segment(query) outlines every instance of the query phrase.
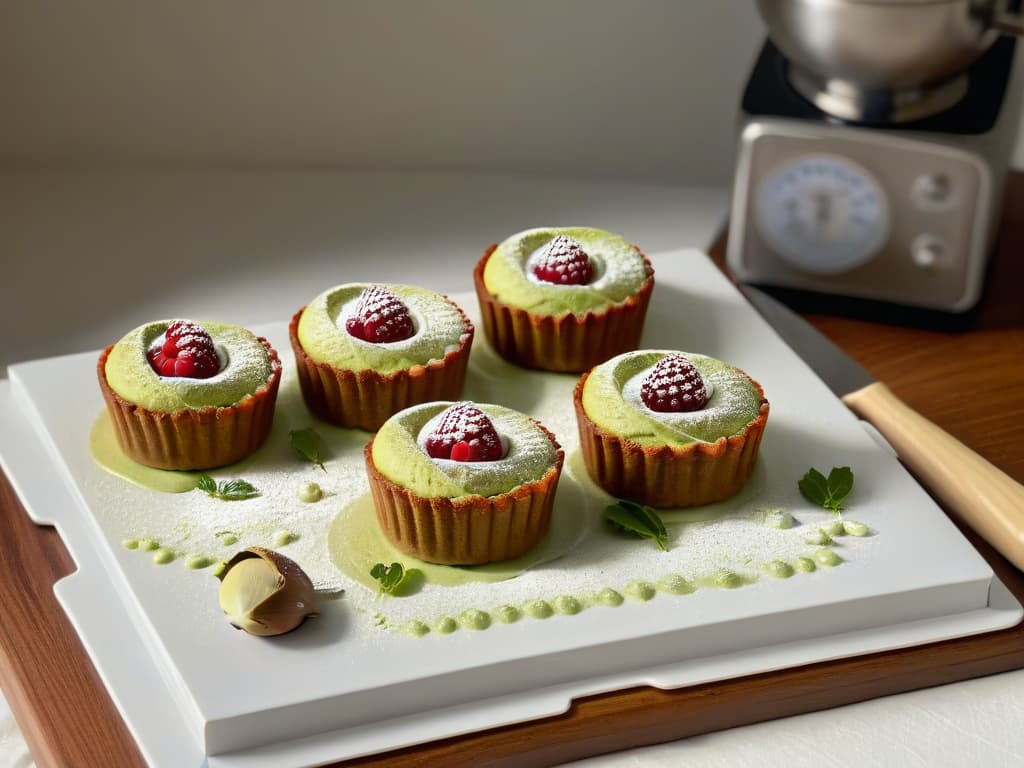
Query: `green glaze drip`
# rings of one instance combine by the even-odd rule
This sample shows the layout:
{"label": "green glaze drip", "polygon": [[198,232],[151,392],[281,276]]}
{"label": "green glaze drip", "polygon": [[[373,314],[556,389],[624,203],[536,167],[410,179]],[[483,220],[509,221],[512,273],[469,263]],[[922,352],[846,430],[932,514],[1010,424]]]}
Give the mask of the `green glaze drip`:
{"label": "green glaze drip", "polygon": [[559,614],[568,615],[574,615],[579,613],[584,609],[584,605],[582,601],[575,597],[567,595],[558,596],[554,601],[554,608]]}
{"label": "green glaze drip", "polygon": [[843,562],[842,558],[832,550],[827,548],[818,549],[814,554],[814,558],[817,563],[824,566],[831,567],[835,566]]}
{"label": "green glaze drip", "polygon": [[185,560],[185,565],[190,569],[199,570],[207,568],[217,562],[216,558],[204,555],[194,555]]}
{"label": "green glaze drip", "polygon": [[438,634],[450,634],[456,631],[459,626],[458,622],[453,618],[449,616],[443,616],[436,621],[433,628]]}
{"label": "green glaze drip", "polygon": [[778,560],[774,560],[766,564],[765,571],[769,574],[777,578],[787,579],[794,575],[794,567],[785,561]]}
{"label": "green glaze drip", "polygon": [[816,571],[816,563],[812,558],[800,556],[794,562],[794,566],[797,571],[806,573]]}
{"label": "green glaze drip", "polygon": [[604,606],[615,607],[622,605],[624,601],[624,596],[619,592],[610,588],[602,588],[595,596],[595,602]]}
{"label": "green glaze drip", "polygon": [[682,595],[693,593],[696,589],[694,585],[678,574],[670,574],[661,578],[657,584],[657,589],[662,592],[669,594]]}
{"label": "green glaze drip", "polygon": [[157,550],[160,546],[159,542],[150,538],[140,538],[138,541],[138,548],[144,551],[152,551]]}
{"label": "green glaze drip", "polygon": [[464,629],[479,631],[485,630],[490,626],[492,622],[490,614],[484,611],[475,609],[469,609],[462,612],[458,617],[458,625]]}
{"label": "green glaze drip", "polygon": [[95,463],[107,472],[143,488],[160,492],[181,493],[194,490],[199,473],[156,469],[139,464],[126,457],[118,444],[109,412],[105,410],[98,417],[91,430],[89,440],[89,451]]}
{"label": "green glaze drip", "polygon": [[130,538],[122,540],[122,546],[126,549],[131,550],[135,550],[139,548],[139,540],[137,539]]}
{"label": "green glaze drip", "polygon": [[538,619],[546,619],[553,616],[554,610],[549,602],[539,599],[526,603],[523,607],[524,614],[531,618]]}
{"label": "green glaze drip", "polygon": [[509,605],[502,605],[491,612],[494,618],[498,621],[505,624],[510,624],[516,622],[522,617],[522,613],[517,607]]}
{"label": "green glaze drip", "polygon": [[227,533],[219,537],[220,542],[225,546],[230,546],[235,544],[239,541],[236,535],[232,533]]}
{"label": "green glaze drip", "polygon": [[629,598],[643,602],[649,601],[655,596],[657,591],[655,585],[646,581],[637,580],[629,582],[625,587],[624,591]]}
{"label": "green glaze drip", "polygon": [[323,495],[321,487],[315,482],[310,481],[302,484],[297,491],[297,496],[299,500],[305,503],[314,503],[320,500]]}
{"label": "green glaze drip", "polygon": [[168,548],[159,548],[154,551],[152,558],[153,562],[158,565],[162,565],[170,563],[175,560],[176,554],[174,551]]}
{"label": "green glaze drip", "polygon": [[425,622],[417,620],[413,620],[408,622],[407,622],[401,626],[401,631],[411,637],[418,638],[422,637],[430,632],[430,628]]}
{"label": "green glaze drip", "polygon": [[218,562],[213,571],[213,576],[219,579],[223,575],[227,568],[227,561],[222,561]]}
{"label": "green glaze drip", "polygon": [[298,540],[300,536],[296,533],[291,531],[279,531],[275,533],[273,540],[274,547],[283,547]]}
{"label": "green glaze drip", "polygon": [[869,528],[866,524],[856,521],[846,520],[843,524],[845,533],[852,536],[859,537],[867,536],[869,533]]}

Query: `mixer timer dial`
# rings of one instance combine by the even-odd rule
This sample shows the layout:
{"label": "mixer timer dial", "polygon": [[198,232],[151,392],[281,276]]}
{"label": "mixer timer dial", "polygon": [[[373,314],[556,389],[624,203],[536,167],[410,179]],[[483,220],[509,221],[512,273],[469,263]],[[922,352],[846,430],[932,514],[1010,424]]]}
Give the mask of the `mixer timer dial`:
{"label": "mixer timer dial", "polygon": [[771,249],[793,267],[806,272],[828,275],[846,272],[867,262],[882,249],[889,236],[889,205],[884,191],[871,174],[860,166],[839,155],[815,154],[801,156],[777,168],[764,178],[757,191],[754,212],[757,231]]}

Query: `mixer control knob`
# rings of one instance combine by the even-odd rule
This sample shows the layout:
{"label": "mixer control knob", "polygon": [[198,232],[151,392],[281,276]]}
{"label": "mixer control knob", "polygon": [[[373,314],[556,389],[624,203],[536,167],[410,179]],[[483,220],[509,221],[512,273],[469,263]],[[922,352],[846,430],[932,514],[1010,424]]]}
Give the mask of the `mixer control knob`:
{"label": "mixer control knob", "polygon": [[935,210],[945,208],[951,203],[953,196],[953,190],[950,178],[945,173],[929,173],[917,177],[912,184],[911,191],[911,198],[918,207],[924,210]]}
{"label": "mixer control knob", "polygon": [[948,249],[943,241],[934,235],[924,234],[914,239],[910,247],[910,254],[914,265],[923,270],[931,270],[945,265],[948,260]]}

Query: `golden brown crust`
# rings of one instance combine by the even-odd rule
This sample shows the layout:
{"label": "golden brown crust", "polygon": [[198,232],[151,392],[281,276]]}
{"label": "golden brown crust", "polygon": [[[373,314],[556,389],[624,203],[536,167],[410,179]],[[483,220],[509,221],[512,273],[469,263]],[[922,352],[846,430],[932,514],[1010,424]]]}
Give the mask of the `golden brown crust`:
{"label": "golden brown crust", "polygon": [[155,468],[173,470],[198,470],[227,465],[238,461],[254,452],[265,440],[271,429],[282,368],[278,355],[266,339],[259,337],[260,341],[267,350],[271,368],[268,380],[253,393],[231,406],[186,409],[170,412],[152,411],[124,399],[109,386],[105,371],[106,361],[114,345],[104,350],[98,361],[97,370],[100,387],[113,423],[116,437],[121,448],[128,457],[137,462]]}
{"label": "golden brown crust", "polygon": [[487,290],[483,277],[485,265],[498,245],[491,245],[477,264],[473,274],[485,333],[494,350],[508,361],[523,367],[560,372],[574,372],[585,371],[618,354],[638,348],[648,305],[654,284],[654,270],[648,257],[637,247],[633,246],[643,258],[648,275],[638,291],[623,302],[599,313],[589,312],[581,317],[568,313],[561,316],[538,315],[501,303]]}
{"label": "golden brown crust", "polygon": [[457,499],[421,497],[383,476],[377,469],[372,458],[372,439],[364,451],[371,491],[379,524],[389,541],[399,550],[427,562],[457,565],[473,565],[510,559],[520,556],[535,546],[548,530],[555,495],[564,459],[564,453],[551,433],[541,426],[557,450],[555,464],[538,480],[522,484],[508,492],[489,497],[469,496]]}
{"label": "golden brown crust", "polygon": [[668,446],[642,446],[635,442],[609,433],[597,426],[585,412],[582,402],[583,386],[590,373],[585,373],[576,385],[573,396],[581,447],[585,464],[592,479],[609,494],[655,507],[689,507],[717,502],[735,495],[748,481],[754,469],[769,410],[769,404],[759,383],[751,379],[762,399],[758,415],[745,426],[741,434],[722,438],[713,443],[697,443],[684,447]]}
{"label": "golden brown crust", "polygon": [[439,400],[459,400],[466,377],[469,355],[474,333],[474,326],[462,310],[449,300],[462,316],[465,327],[458,349],[448,352],[444,358],[385,375],[369,370],[355,372],[338,368],[312,359],[304,350],[298,338],[297,329],[304,307],[294,315],[289,326],[289,333],[302,393],[308,408],[318,417],[337,426],[359,428],[374,432],[393,414],[412,405]]}

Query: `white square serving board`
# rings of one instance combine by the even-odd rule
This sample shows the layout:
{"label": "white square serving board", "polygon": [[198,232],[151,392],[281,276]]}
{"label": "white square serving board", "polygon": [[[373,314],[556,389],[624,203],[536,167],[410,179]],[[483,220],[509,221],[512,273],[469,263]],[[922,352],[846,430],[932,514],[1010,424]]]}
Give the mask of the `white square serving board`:
{"label": "white square serving board", "polygon": [[[800,497],[796,482],[809,467],[852,466],[857,478],[846,516],[866,524],[872,535],[836,539],[843,563],[782,579],[762,575],[739,589],[702,588],[685,595],[657,594],[654,598],[472,631],[412,638],[387,623],[389,605],[406,609],[446,588],[428,584],[420,596],[377,597],[322,558],[331,528],[366,491],[361,448],[370,434],[353,432],[335,444],[323,475],[287,458],[287,428],[311,425],[330,433],[302,411],[284,322],[253,330],[270,339],[285,363],[281,410],[268,455],[298,479],[343,478],[312,513],[289,513],[288,527],[301,537],[280,549],[300,562],[318,562],[315,580],[347,589],[343,599],[323,602],[322,615],[291,634],[272,639],[253,638],[231,628],[220,613],[210,570],[189,570],[179,561],[158,567],[143,553],[126,549],[122,540],[173,523],[182,508],[195,515],[197,491],[167,495],[134,486],[99,469],[90,454],[87,438],[104,406],[95,379],[96,351],[15,365],[0,386],[0,461],[34,521],[56,526],[79,568],[54,588],[146,759],[156,766],[304,766],[353,757],[564,712],[574,697],[645,684],[672,688],[1000,629],[1020,622],[1022,610],[981,558],[894,457],[775,334],[703,253],[690,250],[655,255],[656,282],[642,346],[698,352],[727,360],[760,381],[772,406],[756,474],[743,492],[712,510],[722,519],[755,520],[769,507],[789,511],[801,526],[790,537],[815,531],[829,516]],[[581,573],[600,585],[602,562],[588,555],[597,536],[607,552],[608,535],[597,522],[608,500],[581,471],[571,399],[577,376],[523,372],[494,357],[478,324],[465,398],[521,406],[556,433],[568,456],[555,514],[575,516],[584,531],[563,556],[518,579],[548,578],[546,598],[559,595],[560,583]],[[693,564],[655,558],[651,542],[621,539],[623,557],[636,552],[637,579],[657,576]],[[515,590],[515,580],[489,585],[495,606]],[[687,524],[672,525],[677,557],[686,552]],[[452,296],[477,322],[475,296]]]}

